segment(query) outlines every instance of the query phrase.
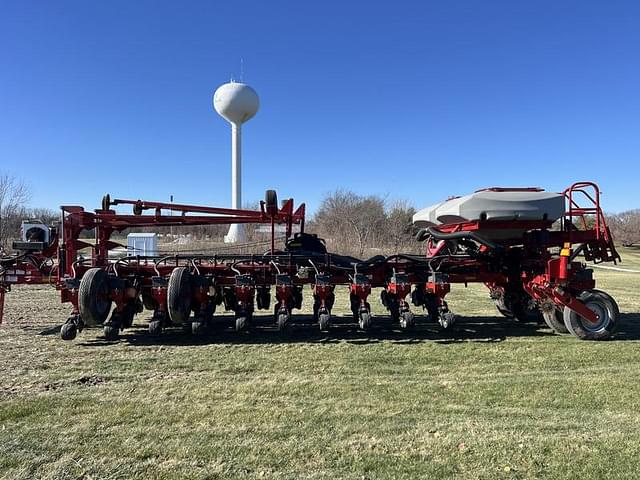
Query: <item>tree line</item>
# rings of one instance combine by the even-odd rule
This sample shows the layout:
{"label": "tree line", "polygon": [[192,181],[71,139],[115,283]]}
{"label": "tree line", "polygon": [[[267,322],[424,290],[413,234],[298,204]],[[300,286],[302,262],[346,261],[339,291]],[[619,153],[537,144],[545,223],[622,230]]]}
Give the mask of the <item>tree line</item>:
{"label": "tree line", "polygon": [[624,246],[640,245],[640,209],[634,209],[615,214],[611,214],[607,215],[607,223],[612,233],[614,240]]}
{"label": "tree line", "polygon": [[417,249],[418,245],[413,236],[412,218],[416,210],[405,201],[397,200],[390,201],[379,195],[359,195],[349,190],[339,189],[325,195],[316,213],[310,221],[308,230],[325,239],[329,251],[362,257],[366,255],[398,253],[402,252],[409,253]]}

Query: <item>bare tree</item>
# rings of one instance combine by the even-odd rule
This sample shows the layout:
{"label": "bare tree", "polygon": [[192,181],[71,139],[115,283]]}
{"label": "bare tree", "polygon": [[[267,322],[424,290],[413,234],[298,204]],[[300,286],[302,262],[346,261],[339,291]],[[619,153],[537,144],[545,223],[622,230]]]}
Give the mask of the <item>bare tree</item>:
{"label": "bare tree", "polygon": [[42,222],[47,225],[51,225],[54,224],[60,220],[60,212],[49,208],[38,207],[38,208],[27,209],[25,215],[21,215],[19,219],[36,219]]}
{"label": "bare tree", "polygon": [[387,246],[393,248],[394,253],[406,252],[409,253],[417,246],[413,234],[412,218],[416,210],[405,201],[399,200],[391,203],[386,213],[386,224],[384,230],[384,236],[380,240]]}
{"label": "bare tree", "polygon": [[640,209],[636,209],[614,214],[607,215],[607,221],[615,241],[619,242],[624,246],[629,246],[640,243]]}
{"label": "bare tree", "polygon": [[[375,195],[361,196],[349,191],[338,189],[324,198],[316,215],[313,224],[332,246],[336,251],[348,253],[356,253],[361,257],[364,253],[367,247],[372,245],[376,237],[380,235],[386,220],[384,199]],[[356,245],[355,252],[348,246]]]}
{"label": "bare tree", "polygon": [[7,174],[0,174],[0,249],[5,249],[9,240],[13,234],[15,227],[11,222],[19,221],[18,214],[30,197],[30,193],[28,187],[21,181]]}

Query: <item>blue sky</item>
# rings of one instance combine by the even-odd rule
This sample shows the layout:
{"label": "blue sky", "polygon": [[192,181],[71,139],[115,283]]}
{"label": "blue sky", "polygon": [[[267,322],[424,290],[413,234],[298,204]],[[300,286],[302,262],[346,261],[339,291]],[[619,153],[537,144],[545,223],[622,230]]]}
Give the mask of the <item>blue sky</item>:
{"label": "blue sky", "polygon": [[230,202],[230,129],[212,109],[211,97],[216,87],[232,78],[240,79],[240,58],[244,65],[244,80],[259,92],[262,108],[244,129],[244,201],[261,199],[265,188],[277,188],[281,198],[291,196],[315,209],[324,193],[339,187],[405,199],[420,207],[485,186],[539,186],[559,191],[575,180],[595,180],[602,186],[604,207],[612,212],[640,206],[640,2],[606,1],[305,2],[257,1],[229,2],[85,1],[4,1],[0,10],[0,170],[21,177],[32,188],[32,205],[54,207],[64,203],[97,208],[102,195],[162,200],[173,194],[177,201],[227,206]]}

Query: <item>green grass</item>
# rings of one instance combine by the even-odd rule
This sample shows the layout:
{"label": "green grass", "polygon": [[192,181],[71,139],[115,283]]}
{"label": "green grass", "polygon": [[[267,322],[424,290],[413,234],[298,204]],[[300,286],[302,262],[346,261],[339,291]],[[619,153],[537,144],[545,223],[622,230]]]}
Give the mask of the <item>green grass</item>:
{"label": "green grass", "polygon": [[[639,274],[596,269],[599,286],[616,297],[623,312],[617,340],[591,343],[553,334],[546,328],[514,323],[498,318],[483,286],[456,286],[448,299],[452,310],[464,316],[453,333],[445,335],[429,324],[410,336],[382,330],[366,335],[344,325],[326,336],[309,327],[296,329],[286,339],[269,330],[243,336],[224,331],[199,341],[174,330],[157,340],[145,335],[146,314],[117,342],[103,341],[98,330],[84,330],[74,342],[61,342],[54,329],[67,318],[68,306],[59,304],[54,290],[41,286],[17,288],[7,298],[5,322],[0,329],[0,478],[99,479],[114,478],[452,478],[635,478],[640,470],[640,416],[636,410],[640,391],[640,325]],[[622,267],[640,270],[640,252],[625,249]],[[347,295],[342,291],[336,306],[345,314]],[[383,307],[372,301],[376,313],[383,316]]]}

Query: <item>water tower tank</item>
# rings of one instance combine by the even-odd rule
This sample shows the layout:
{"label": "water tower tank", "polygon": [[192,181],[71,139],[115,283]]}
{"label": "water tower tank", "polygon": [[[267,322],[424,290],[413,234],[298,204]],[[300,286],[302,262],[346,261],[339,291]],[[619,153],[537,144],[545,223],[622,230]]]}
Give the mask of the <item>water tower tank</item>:
{"label": "water tower tank", "polygon": [[215,92],[213,101],[216,112],[231,123],[239,125],[251,119],[257,112],[259,108],[259,99],[255,90],[247,84],[230,82],[221,86]]}

